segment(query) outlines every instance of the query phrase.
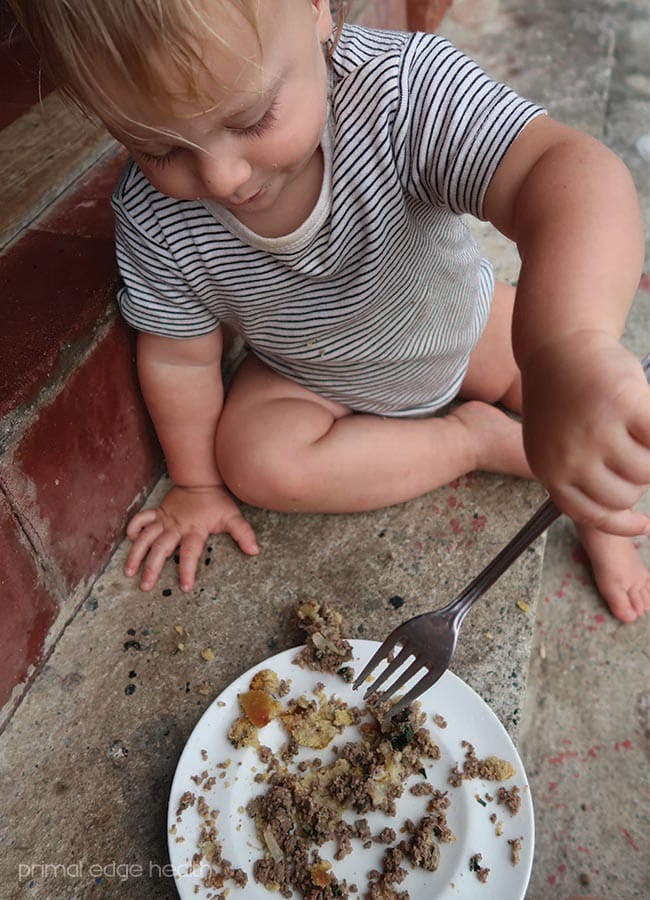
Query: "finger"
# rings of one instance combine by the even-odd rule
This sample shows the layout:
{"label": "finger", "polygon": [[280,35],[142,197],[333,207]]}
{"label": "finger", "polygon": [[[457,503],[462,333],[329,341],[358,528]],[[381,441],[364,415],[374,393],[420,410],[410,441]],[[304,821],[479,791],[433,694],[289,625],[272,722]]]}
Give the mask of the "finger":
{"label": "finger", "polygon": [[179,536],[177,532],[173,531],[165,531],[153,544],[146,558],[140,586],[143,591],[150,591],[155,585],[157,581],[164,564],[169,556],[171,556],[178,545],[179,541]]}
{"label": "finger", "polygon": [[126,531],[128,537],[134,541],[142,530],[156,520],[157,516],[157,512],[154,508],[138,511],[128,523]]}
{"label": "finger", "polygon": [[[630,432],[639,442],[647,447],[650,447],[650,392],[647,386],[645,392],[640,392],[639,397],[639,404],[635,408],[635,414],[629,428]],[[645,379],[650,382],[650,370]]]}
{"label": "finger", "polygon": [[629,537],[650,533],[650,517],[635,509],[621,509],[615,510],[607,509],[592,499],[575,486],[571,486],[563,491],[561,495],[551,497],[560,509],[577,523],[590,526],[607,533]]}
{"label": "finger", "polygon": [[650,517],[638,511],[631,509],[622,511],[606,512],[592,523],[599,530],[609,534],[630,537],[638,536],[644,534],[650,534]]}
{"label": "finger", "polygon": [[127,558],[124,569],[126,575],[130,577],[136,574],[151,546],[164,530],[161,522],[155,521],[137,535]]}
{"label": "finger", "polygon": [[650,448],[645,447],[630,435],[629,441],[618,453],[610,455],[605,461],[609,469],[628,481],[638,486],[644,486],[650,483]]}
{"label": "finger", "polygon": [[194,585],[198,563],[205,544],[205,539],[200,535],[196,533],[191,533],[182,539],[180,549],[179,574],[181,590],[186,591],[191,590]]}
{"label": "finger", "polygon": [[248,555],[257,555],[259,552],[259,547],[253,529],[243,516],[237,515],[228,521],[226,525],[226,530],[239,546],[242,551]]}
{"label": "finger", "polygon": [[621,511],[629,509],[635,505],[643,494],[645,485],[637,485],[606,466],[601,464],[574,484],[585,495],[606,510],[615,511]]}

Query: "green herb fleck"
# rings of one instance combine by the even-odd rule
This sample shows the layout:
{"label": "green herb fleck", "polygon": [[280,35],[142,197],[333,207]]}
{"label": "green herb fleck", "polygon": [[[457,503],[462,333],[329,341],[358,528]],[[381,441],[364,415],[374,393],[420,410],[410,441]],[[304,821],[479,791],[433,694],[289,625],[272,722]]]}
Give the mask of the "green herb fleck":
{"label": "green herb fleck", "polygon": [[404,749],[412,740],[414,736],[414,732],[411,724],[407,722],[405,723],[400,723],[398,732],[390,736],[390,742],[393,749],[400,751]]}

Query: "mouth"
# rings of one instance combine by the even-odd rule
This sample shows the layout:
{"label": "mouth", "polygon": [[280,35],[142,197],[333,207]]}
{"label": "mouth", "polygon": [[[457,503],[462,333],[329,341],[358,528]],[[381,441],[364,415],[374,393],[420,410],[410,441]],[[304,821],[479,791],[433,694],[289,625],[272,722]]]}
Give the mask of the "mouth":
{"label": "mouth", "polygon": [[232,200],[229,205],[232,207],[241,207],[249,204],[256,200],[264,191],[266,186],[263,186],[253,194],[246,198],[242,200]]}

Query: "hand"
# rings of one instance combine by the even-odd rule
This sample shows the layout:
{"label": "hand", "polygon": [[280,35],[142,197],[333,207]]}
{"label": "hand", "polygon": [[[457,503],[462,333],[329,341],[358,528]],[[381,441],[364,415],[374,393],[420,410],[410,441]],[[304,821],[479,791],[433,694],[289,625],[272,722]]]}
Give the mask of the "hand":
{"label": "hand", "polygon": [[650,391],[638,360],[613,337],[605,332],[583,332],[551,346],[545,346],[524,363],[522,374],[524,443],[530,466],[560,509],[580,524],[587,524],[609,533],[629,536],[650,532],[650,518],[632,509],[650,483]]}
{"label": "hand", "polygon": [[140,587],[147,592],[154,587],[166,559],[180,546],[180,583],[182,591],[190,591],[194,584],[198,562],[208,535],[225,532],[231,535],[243,552],[255,556],[259,551],[253,530],[243,517],[232,497],[224,486],[188,488],[173,486],[158,508],[142,510],[133,517],[127,526],[127,535],[134,542],[123,570],[127,576],[135,575],[145,560]]}

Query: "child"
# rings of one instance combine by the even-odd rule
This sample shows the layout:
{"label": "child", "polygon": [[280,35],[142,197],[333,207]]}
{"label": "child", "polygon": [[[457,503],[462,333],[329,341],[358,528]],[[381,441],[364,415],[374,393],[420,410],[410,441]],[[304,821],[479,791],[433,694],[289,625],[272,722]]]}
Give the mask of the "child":
{"label": "child", "polygon": [[[632,508],[650,481],[650,395],[639,362],[618,342],[641,271],[643,249],[638,206],[629,173],[600,143],[556,122],[484,73],[443,39],[333,25],[327,0],[46,0],[10,0],[42,57],[44,68],[80,106],[97,114],[133,157],[114,195],[118,260],[125,285],[118,299],[125,318],[139,330],[138,363],[141,388],[166,456],[173,487],[158,508],[139,512],[128,526],[133,545],[124,570],[133,576],[144,563],[141,588],[152,590],[166,558],[180,545],[180,586],[191,590],[203,544],[210,533],[228,532],[246,554],[258,553],[255,535],[233,499],[280,511],[354,512],[390,505],[426,493],[475,468],[539,478],[561,509],[575,520],[601,592],[616,617],[631,622],[650,607],[650,575],[628,538],[650,531],[650,519]],[[517,291],[498,283],[460,218],[464,212],[487,219],[517,243],[523,263]],[[250,350],[225,398],[221,378],[222,322],[244,336]],[[492,405],[497,402],[522,416],[523,427]],[[446,414],[438,414],[455,398],[465,401]]]}

